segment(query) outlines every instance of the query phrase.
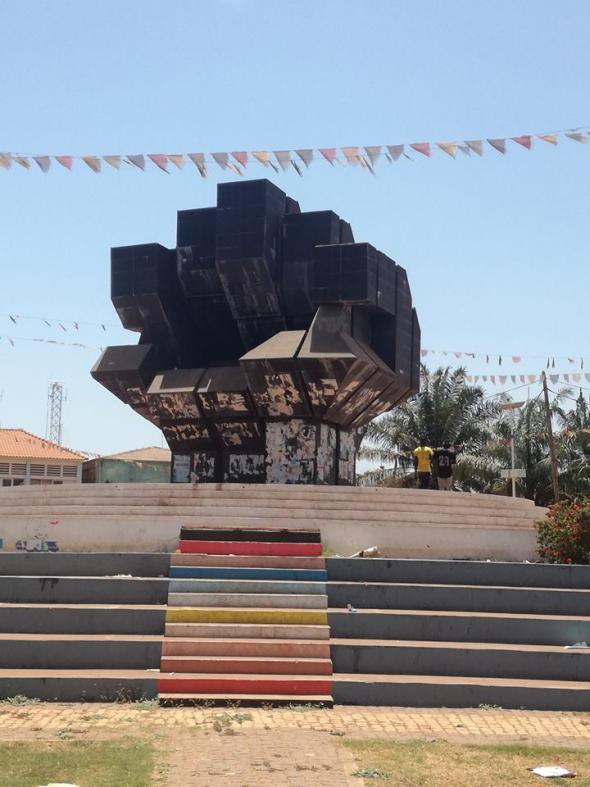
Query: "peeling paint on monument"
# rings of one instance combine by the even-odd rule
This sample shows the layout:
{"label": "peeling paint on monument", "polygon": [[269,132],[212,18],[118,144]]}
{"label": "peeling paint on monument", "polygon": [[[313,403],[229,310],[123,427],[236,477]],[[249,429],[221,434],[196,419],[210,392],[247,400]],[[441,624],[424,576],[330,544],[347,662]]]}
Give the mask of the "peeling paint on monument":
{"label": "peeling paint on monument", "polygon": [[355,243],[350,226],[331,211],[301,213],[299,205],[266,180],[219,184],[217,206],[178,212],[176,250],[150,244],[111,249],[111,298],[125,328],[141,333],[138,345],[107,348],[91,372],[94,378],[149,421],[161,428],[173,454],[171,481],[218,481],[329,484],[353,484],[359,428],[419,390],[420,330],[404,268],[367,243]]}

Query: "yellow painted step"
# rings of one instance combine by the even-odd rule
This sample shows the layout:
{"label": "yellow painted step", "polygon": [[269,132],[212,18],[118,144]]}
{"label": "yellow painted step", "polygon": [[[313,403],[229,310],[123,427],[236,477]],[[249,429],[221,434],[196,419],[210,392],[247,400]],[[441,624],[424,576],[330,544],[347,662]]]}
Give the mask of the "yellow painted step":
{"label": "yellow painted step", "polygon": [[166,609],[166,623],[207,623],[266,624],[294,624],[327,625],[327,612],[320,610],[266,609],[238,608],[197,608],[176,607]]}

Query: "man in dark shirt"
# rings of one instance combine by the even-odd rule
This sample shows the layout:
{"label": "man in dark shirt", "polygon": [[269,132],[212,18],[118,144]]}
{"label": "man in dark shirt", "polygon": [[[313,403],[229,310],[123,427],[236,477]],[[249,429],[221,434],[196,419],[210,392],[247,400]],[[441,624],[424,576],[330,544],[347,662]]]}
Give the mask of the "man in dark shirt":
{"label": "man in dark shirt", "polygon": [[438,488],[439,490],[452,491],[453,487],[453,467],[456,462],[456,455],[449,442],[444,442],[442,448],[437,448],[434,453],[433,462],[436,469]]}

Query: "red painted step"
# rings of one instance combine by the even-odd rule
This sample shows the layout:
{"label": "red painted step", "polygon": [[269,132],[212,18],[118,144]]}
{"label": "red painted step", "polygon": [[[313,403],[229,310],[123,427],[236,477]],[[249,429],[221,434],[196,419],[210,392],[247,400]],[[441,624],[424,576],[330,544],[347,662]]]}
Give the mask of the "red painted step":
{"label": "red painted step", "polygon": [[321,556],[321,543],[287,543],[265,542],[232,542],[226,541],[218,542],[210,541],[180,540],[179,547],[181,553],[193,553],[215,555],[248,555],[307,556],[312,557]]}
{"label": "red painted step", "polygon": [[303,675],[332,675],[332,663],[330,659],[299,658],[286,658],[282,657],[268,658],[260,658],[234,656],[230,657],[182,656],[163,656],[161,662],[161,671],[177,673],[202,673],[231,675],[236,674],[272,674]]}
{"label": "red painted step", "polygon": [[192,674],[161,676],[158,681],[158,689],[159,693],[194,694],[238,694],[331,695],[333,681],[322,676],[294,676],[256,675],[222,676],[214,674],[196,674]]}

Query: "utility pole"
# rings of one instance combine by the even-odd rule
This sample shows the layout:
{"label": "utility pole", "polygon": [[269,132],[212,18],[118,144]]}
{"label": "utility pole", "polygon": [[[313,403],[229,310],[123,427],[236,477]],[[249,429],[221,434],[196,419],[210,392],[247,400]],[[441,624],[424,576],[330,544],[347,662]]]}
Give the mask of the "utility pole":
{"label": "utility pole", "polygon": [[542,380],[544,396],[546,420],[549,448],[554,502],[559,502],[559,487],[557,465],[554,438],[553,434],[551,416],[546,376],[544,370],[542,373]]}
{"label": "utility pole", "polygon": [[46,430],[46,438],[56,444],[61,445],[62,437],[62,407],[65,396],[65,389],[63,384],[59,382],[50,382],[48,390],[47,417]]}

